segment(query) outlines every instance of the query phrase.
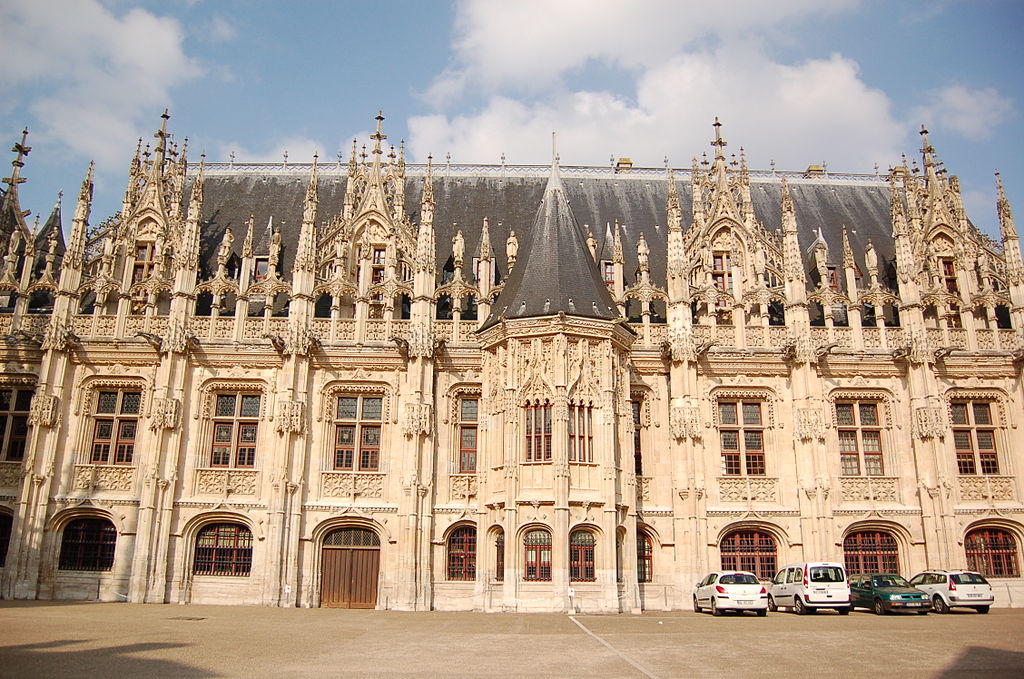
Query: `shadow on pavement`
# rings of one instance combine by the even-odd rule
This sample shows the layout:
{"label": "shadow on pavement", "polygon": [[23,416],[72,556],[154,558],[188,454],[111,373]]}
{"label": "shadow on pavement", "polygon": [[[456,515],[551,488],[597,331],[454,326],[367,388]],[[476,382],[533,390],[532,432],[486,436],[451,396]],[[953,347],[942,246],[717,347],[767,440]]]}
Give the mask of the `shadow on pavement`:
{"label": "shadow on pavement", "polygon": [[942,673],[937,675],[942,679],[985,676],[986,678],[1005,677],[1019,677],[1024,676],[1024,653],[974,646],[968,646]]}
{"label": "shadow on pavement", "polygon": [[29,677],[86,677],[109,676],[159,678],[166,677],[204,678],[218,676],[203,669],[168,660],[138,657],[131,654],[157,650],[184,648],[188,644],[156,643],[142,643],[75,650],[67,647],[74,645],[89,644],[94,640],[60,640],[49,642],[0,647],[0,673],[4,678]]}

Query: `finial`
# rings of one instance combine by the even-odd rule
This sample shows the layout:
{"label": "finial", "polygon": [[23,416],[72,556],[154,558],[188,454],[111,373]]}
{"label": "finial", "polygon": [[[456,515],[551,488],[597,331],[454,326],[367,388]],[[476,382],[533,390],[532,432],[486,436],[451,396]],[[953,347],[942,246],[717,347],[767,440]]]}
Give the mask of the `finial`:
{"label": "finial", "polygon": [[55,209],[61,208],[62,202],[63,192],[63,188],[58,190],[57,198],[55,204]]}
{"label": "finial", "polygon": [[11,188],[16,189],[17,185],[26,181],[24,178],[20,177],[20,168],[24,166],[24,158],[31,151],[31,147],[26,145],[28,130],[26,126],[22,132],[21,141],[15,144],[12,148],[12,152],[18,153],[16,157],[12,162],[12,172],[11,177],[3,179]]}
{"label": "finial", "polygon": [[552,130],[552,164],[557,166],[558,164],[557,141],[556,136],[556,132]]}
{"label": "finial", "polygon": [[232,150],[229,154],[229,162],[232,167],[233,167],[236,156],[234,151]]}
{"label": "finial", "polygon": [[376,117],[377,124],[375,133],[371,137],[374,141],[373,153],[378,156],[382,153],[381,146],[382,141],[387,138],[382,132],[382,123],[384,119],[382,111],[379,111]]}
{"label": "finial", "polygon": [[288,159],[288,152],[286,148],[283,152],[283,165],[287,167]]}
{"label": "finial", "polygon": [[715,129],[715,140],[710,144],[716,147],[716,161],[720,158],[724,160],[724,153],[723,149],[728,144],[722,139],[720,129],[722,125],[716,115],[713,125]]}

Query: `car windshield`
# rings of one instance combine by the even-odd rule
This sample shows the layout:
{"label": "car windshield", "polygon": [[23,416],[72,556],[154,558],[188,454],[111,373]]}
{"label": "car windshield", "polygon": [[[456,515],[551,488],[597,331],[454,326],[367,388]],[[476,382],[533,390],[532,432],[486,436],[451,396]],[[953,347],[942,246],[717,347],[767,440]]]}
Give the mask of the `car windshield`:
{"label": "car windshield", "polygon": [[955,584],[962,584],[981,585],[988,584],[986,579],[979,574],[971,573],[963,573],[959,574],[953,574],[950,576]]}
{"label": "car windshield", "polygon": [[756,577],[750,574],[731,574],[721,576],[719,583],[722,584],[758,584],[758,581]]}
{"label": "car windshield", "polygon": [[910,587],[910,584],[902,577],[898,575],[886,574],[884,575],[877,575],[872,577],[872,585],[875,587]]}
{"label": "car windshield", "polygon": [[812,567],[810,570],[810,582],[830,583],[845,582],[845,576],[842,569],[838,567]]}

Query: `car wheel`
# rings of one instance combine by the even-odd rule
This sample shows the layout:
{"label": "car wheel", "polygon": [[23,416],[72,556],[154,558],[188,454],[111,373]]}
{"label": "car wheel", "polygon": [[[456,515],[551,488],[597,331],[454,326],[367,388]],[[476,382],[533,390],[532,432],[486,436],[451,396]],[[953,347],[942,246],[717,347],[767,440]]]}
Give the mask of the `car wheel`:
{"label": "car wheel", "polygon": [[805,615],[809,612],[808,609],[799,597],[800,596],[794,596],[794,609],[797,615]]}
{"label": "car wheel", "polygon": [[849,615],[851,608],[849,607],[841,607],[843,608],[838,608],[837,610],[840,615]]}
{"label": "car wheel", "polygon": [[886,611],[882,602],[880,599],[874,600],[873,608],[875,615],[885,615]]}
{"label": "car wheel", "polygon": [[990,607],[991,606],[986,605],[985,606],[981,606],[977,607],[976,608],[979,614],[985,614],[989,613]]}
{"label": "car wheel", "polygon": [[767,609],[757,609],[756,613],[758,617],[765,617],[767,614]]}
{"label": "car wheel", "polygon": [[777,612],[778,607],[773,597],[769,594],[768,601],[768,610],[772,612]]}
{"label": "car wheel", "polygon": [[702,610],[698,603],[698,600],[695,594],[693,596],[693,611],[697,613],[701,613],[703,611]]}
{"label": "car wheel", "polygon": [[713,616],[718,617],[722,616],[722,612],[717,606],[716,599],[712,596],[711,603],[711,612]]}
{"label": "car wheel", "polygon": [[933,603],[934,609],[937,613],[944,614],[949,613],[949,607],[943,598],[939,595],[935,595],[933,599]]}

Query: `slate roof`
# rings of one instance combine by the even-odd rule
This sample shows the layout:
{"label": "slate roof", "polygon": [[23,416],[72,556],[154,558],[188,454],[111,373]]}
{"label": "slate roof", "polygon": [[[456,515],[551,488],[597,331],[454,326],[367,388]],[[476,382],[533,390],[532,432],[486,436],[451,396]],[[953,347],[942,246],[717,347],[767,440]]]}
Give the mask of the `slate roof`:
{"label": "slate roof", "polygon": [[[458,229],[464,233],[466,259],[477,256],[483,219],[487,217],[499,277],[509,275],[504,246],[510,230],[516,230],[521,261],[528,257],[533,230],[548,223],[538,218],[550,174],[547,167],[520,167],[518,173],[490,166],[459,166],[458,171],[448,172],[435,166],[434,188],[438,276],[452,254],[452,239]],[[614,221],[620,222],[627,283],[632,282],[637,266],[636,244],[641,232],[650,247],[651,279],[655,284],[665,286],[667,233],[666,218],[667,179],[665,173],[649,170],[615,174],[608,168],[560,167],[562,189],[580,234],[590,229],[598,242],[598,258],[611,259]],[[240,255],[248,217],[254,215],[257,238],[271,216],[282,233],[281,273],[289,278],[301,224],[303,201],[309,177],[309,166],[232,166],[208,163],[206,172],[201,258],[204,278],[216,271],[216,253],[226,226],[233,228],[235,253]],[[889,209],[890,187],[883,178],[866,175],[804,177],[795,173],[786,174],[795,207],[802,253],[813,243],[820,227],[829,248],[829,261],[842,262],[842,229],[845,224],[857,264],[864,270],[863,252],[870,238],[881,262],[889,264],[894,256]],[[756,218],[770,231],[781,231],[781,173],[751,173],[751,195]],[[346,184],[345,168],[321,165],[318,169],[318,217],[321,222],[342,211]],[[418,223],[422,183],[422,167],[410,165],[405,188],[406,212],[413,223]],[[676,171],[684,227],[692,221],[690,184],[686,170]],[[585,241],[581,240],[580,251],[586,253]]]}
{"label": "slate roof", "polygon": [[516,262],[484,325],[489,326],[504,318],[548,315],[562,311],[576,315],[612,319],[618,316],[615,304],[586,245],[586,237],[581,231],[566,197],[557,166],[553,165],[542,199],[531,228],[520,245]]}

